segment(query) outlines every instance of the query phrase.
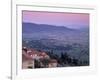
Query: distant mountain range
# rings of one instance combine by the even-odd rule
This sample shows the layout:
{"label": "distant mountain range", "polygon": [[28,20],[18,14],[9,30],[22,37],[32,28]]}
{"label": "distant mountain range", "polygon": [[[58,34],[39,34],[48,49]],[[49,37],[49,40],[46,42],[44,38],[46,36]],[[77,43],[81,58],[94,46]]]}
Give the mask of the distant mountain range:
{"label": "distant mountain range", "polygon": [[76,29],[72,29],[64,26],[58,26],[43,24],[29,23],[24,23],[23,21],[22,26],[22,31],[23,35],[22,33],[23,37],[24,38],[39,39],[54,39],[61,40],[59,39],[64,40],[71,40],[69,39],[73,40],[72,39],[76,40],[76,39],[84,37],[83,38],[85,37],[83,36],[88,36],[88,29],[81,29],[83,30],[79,29],[80,30]]}
{"label": "distant mountain range", "polygon": [[71,29],[64,26],[57,26],[44,24],[40,24],[30,23],[22,23],[22,27],[24,27],[22,29],[23,33],[28,33],[41,32],[58,32],[56,31],[60,32],[64,31],[62,32],[67,31],[74,31],[76,29]]}
{"label": "distant mountain range", "polygon": [[40,24],[30,23],[22,23],[22,29],[23,37],[26,38],[54,38],[55,36],[55,38],[59,36],[64,36],[68,34],[76,33],[79,32],[75,29],[71,29],[63,26],[57,26],[44,24]]}

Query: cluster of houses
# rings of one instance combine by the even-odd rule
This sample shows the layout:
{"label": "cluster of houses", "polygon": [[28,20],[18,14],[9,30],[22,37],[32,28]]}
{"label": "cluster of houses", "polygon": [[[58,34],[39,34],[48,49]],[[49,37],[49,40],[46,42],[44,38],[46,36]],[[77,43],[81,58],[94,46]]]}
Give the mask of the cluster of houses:
{"label": "cluster of houses", "polygon": [[[51,59],[49,55],[47,55],[47,53],[43,51],[38,51],[32,48],[23,47],[22,50],[22,68],[25,69],[31,69],[36,68],[35,65],[36,65],[36,61],[40,62],[39,63],[40,68],[44,68],[57,67],[58,63],[56,59]],[[41,62],[44,60],[48,60],[48,61],[47,65],[44,65],[43,62]],[[41,60],[42,60],[42,61],[41,61]]]}

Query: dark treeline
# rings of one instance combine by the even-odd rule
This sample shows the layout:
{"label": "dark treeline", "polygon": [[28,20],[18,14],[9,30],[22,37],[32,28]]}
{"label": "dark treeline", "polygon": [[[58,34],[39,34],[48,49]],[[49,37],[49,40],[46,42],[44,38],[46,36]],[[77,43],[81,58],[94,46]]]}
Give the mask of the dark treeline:
{"label": "dark treeline", "polygon": [[67,52],[62,53],[64,52],[62,52],[60,56],[54,53],[52,49],[51,51],[48,51],[47,53],[50,57],[52,59],[56,59],[58,62],[58,67],[62,67],[71,66],[88,66],[89,64],[89,62],[84,60],[84,61],[81,60],[74,57],[71,57],[70,54],[69,56]]}

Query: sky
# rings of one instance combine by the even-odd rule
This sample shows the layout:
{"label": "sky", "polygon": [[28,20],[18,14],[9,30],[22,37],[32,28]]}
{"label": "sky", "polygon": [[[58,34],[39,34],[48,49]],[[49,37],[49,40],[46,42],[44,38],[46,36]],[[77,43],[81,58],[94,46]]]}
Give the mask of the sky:
{"label": "sky", "polygon": [[89,14],[87,13],[74,13],[62,12],[64,13],[60,12],[62,13],[58,12],[46,12],[40,11],[42,12],[36,11],[23,11],[22,14],[22,18],[23,16],[22,21],[22,22],[33,23],[42,24],[46,24],[59,26],[63,26],[71,28],[80,28],[89,27]]}

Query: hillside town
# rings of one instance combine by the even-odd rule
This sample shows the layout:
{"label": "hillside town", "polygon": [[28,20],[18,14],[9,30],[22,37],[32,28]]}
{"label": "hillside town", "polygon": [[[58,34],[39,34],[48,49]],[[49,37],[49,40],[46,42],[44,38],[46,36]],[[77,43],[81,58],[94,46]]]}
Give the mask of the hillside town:
{"label": "hillside town", "polygon": [[48,68],[57,67],[58,63],[59,62],[55,59],[51,59],[49,55],[47,55],[47,53],[43,51],[38,51],[32,48],[23,47],[22,50],[22,69],[27,69],[40,68]]}

